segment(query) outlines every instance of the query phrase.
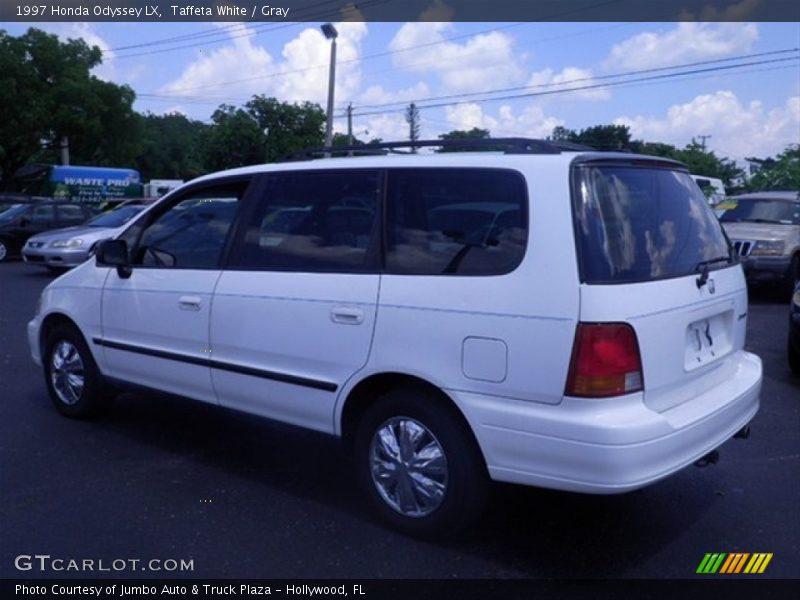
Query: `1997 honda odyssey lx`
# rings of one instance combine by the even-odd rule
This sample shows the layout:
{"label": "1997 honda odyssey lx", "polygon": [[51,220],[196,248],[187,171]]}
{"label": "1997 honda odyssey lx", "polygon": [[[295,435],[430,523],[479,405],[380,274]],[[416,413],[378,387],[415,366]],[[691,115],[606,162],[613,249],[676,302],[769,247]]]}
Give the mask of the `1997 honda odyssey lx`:
{"label": "1997 honda odyssey lx", "polygon": [[663,159],[629,154],[582,151],[557,143],[515,139],[488,141],[509,146],[507,151],[363,156],[254,166],[203,176],[168,195],[97,252],[97,257],[54,281],[44,291],[28,331],[32,359],[43,366],[46,384],[57,409],[69,417],[88,417],[100,408],[112,382],[127,382],[340,436],[352,450],[363,489],[387,523],[412,534],[429,535],[461,527],[480,512],[490,480],[598,494],[618,493],[646,486],[698,460],[744,429],[758,410],[762,373],[760,358],[744,350],[747,309],[746,282],[717,220],[683,164]]}

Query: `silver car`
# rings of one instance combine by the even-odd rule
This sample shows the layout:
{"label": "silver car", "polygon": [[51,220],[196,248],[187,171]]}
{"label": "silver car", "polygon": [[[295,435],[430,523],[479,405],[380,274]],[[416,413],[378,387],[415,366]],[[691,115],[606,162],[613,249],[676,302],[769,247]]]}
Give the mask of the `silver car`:
{"label": "silver car", "polygon": [[717,207],[720,220],[733,246],[735,252],[742,262],[748,281],[753,283],[772,282],[784,285],[787,290],[794,288],[794,282],[800,278],[800,192],[769,191],[741,195],[729,198]]}
{"label": "silver car", "polygon": [[28,263],[44,266],[52,270],[71,268],[80,264],[93,255],[97,243],[115,236],[125,224],[145,209],[145,205],[127,205],[96,216],[80,225],[46,232],[31,237],[22,249],[23,260]]}

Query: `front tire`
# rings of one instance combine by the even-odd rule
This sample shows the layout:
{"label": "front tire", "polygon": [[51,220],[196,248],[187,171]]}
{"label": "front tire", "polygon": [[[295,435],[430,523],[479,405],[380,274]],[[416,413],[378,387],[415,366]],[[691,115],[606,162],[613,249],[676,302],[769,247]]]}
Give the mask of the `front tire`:
{"label": "front tire", "polygon": [[98,415],[106,403],[101,374],[83,337],[75,327],[68,325],[59,325],[51,332],[46,341],[43,359],[46,385],[51,398],[55,406],[60,413],[70,418],[87,419]]}
{"label": "front tire", "polygon": [[9,248],[7,244],[4,240],[0,239],[0,262],[3,262],[7,260],[9,255]]}
{"label": "front tire", "polygon": [[366,410],[357,430],[354,447],[357,473],[361,488],[384,522],[396,530],[409,535],[428,538],[451,534],[465,527],[479,515],[485,504],[488,491],[488,476],[483,458],[475,440],[459,413],[442,402],[436,394],[422,389],[399,389],[388,392]]}

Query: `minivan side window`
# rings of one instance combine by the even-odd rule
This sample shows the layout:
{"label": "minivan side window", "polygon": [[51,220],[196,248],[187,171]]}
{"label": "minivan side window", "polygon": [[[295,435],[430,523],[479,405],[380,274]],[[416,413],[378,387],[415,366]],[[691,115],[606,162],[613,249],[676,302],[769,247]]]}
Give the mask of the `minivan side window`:
{"label": "minivan side window", "polygon": [[[246,188],[246,183],[236,183],[189,191],[145,227],[132,251],[132,264],[151,267],[197,269],[218,267],[229,231],[236,215],[238,204]],[[135,227],[120,236],[130,243],[133,236],[139,237]]]}
{"label": "minivan side window", "polygon": [[387,212],[386,267],[388,273],[426,275],[494,275],[508,273],[520,265],[527,243],[527,196],[524,180],[520,174],[511,170],[491,169],[426,168],[390,170],[388,175]]}
{"label": "minivan side window", "polygon": [[227,266],[235,268],[307,272],[365,272],[371,269],[370,253],[376,233],[377,214],[380,192],[380,174],[376,171],[356,170],[291,172],[269,174],[262,190],[263,194],[248,219],[242,242]]}

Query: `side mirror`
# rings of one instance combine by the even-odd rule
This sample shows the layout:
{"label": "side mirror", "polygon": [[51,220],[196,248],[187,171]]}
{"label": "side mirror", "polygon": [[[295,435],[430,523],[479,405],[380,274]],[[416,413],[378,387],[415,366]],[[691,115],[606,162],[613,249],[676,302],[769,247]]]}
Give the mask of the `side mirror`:
{"label": "side mirror", "polygon": [[129,261],[127,244],[125,240],[111,239],[99,243],[96,252],[96,264],[99,266],[110,266],[115,267],[120,278],[125,279],[129,278],[132,273],[132,268]]}

